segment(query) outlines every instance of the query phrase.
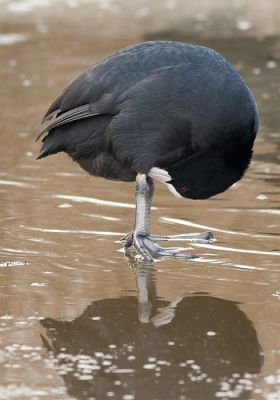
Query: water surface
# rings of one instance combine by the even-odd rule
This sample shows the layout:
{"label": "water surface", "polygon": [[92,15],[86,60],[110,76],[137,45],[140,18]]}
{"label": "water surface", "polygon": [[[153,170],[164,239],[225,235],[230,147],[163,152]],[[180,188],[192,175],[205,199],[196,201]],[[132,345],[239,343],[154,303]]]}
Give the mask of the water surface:
{"label": "water surface", "polygon": [[[1,47],[1,96],[0,221],[0,327],[1,331],[0,370],[0,399],[71,399],[174,399],[280,399],[280,327],[279,316],[280,264],[279,149],[279,64],[273,51],[278,39],[200,40],[195,42],[218,49],[233,63],[254,94],[260,111],[261,123],[252,163],[244,178],[226,192],[208,200],[198,201],[176,199],[161,183],[156,185],[150,229],[155,234],[176,234],[211,230],[217,240],[213,245],[193,243],[191,251],[201,257],[196,260],[162,260],[152,265],[138,261],[133,252],[124,253],[118,239],[131,230],[134,222],[134,184],[108,181],[89,177],[65,155],[61,154],[35,162],[40,146],[35,139],[40,130],[39,123],[51,101],[74,76],[95,61],[116,50],[132,43],[132,39],[105,38],[97,42],[76,25],[54,25],[48,20],[49,31],[46,36],[30,23],[12,25],[15,33],[25,34],[26,42],[14,42]],[[187,39],[161,33],[154,38]]]}

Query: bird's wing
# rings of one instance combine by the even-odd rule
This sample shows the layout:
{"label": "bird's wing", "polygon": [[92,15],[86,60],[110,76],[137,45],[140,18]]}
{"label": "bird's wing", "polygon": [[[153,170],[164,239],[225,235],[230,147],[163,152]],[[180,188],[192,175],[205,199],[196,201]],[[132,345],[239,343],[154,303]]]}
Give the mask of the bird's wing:
{"label": "bird's wing", "polygon": [[136,83],[146,77],[147,72],[139,71],[125,74],[120,72],[118,77],[116,77],[117,73],[116,68],[112,68],[104,73],[101,77],[95,75],[100,75],[100,71],[98,74],[94,73],[90,75],[87,71],[78,76],[76,80],[70,83],[62,93],[58,97],[50,108],[48,113],[45,116],[42,122],[49,121],[56,113],[57,117],[45,127],[39,135],[37,140],[45,133],[58,126],[76,120],[102,114],[114,115],[116,102],[117,98],[128,89]]}
{"label": "bird's wing", "polygon": [[[139,43],[138,45],[130,46],[110,55],[98,62],[94,64],[71,81],[57,97],[51,105],[43,118],[42,123],[50,119],[58,112],[65,112],[82,105],[93,103],[102,95],[104,89],[106,89],[106,85],[103,84],[107,82],[108,74],[110,77],[110,71],[114,66],[115,63],[119,63],[119,61],[127,59],[127,55],[133,58],[133,53],[138,51],[140,47],[145,47]],[[126,72],[130,72],[127,68]]]}

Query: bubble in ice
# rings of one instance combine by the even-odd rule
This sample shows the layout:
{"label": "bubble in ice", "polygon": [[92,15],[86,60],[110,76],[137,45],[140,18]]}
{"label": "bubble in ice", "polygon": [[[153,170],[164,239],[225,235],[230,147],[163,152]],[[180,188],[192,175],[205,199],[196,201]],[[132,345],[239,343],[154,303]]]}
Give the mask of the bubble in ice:
{"label": "bubble in ice", "polygon": [[73,8],[78,8],[79,6],[79,1],[77,0],[67,0],[66,5],[67,3],[68,7]]}
{"label": "bubble in ice", "polygon": [[29,80],[23,80],[22,85],[26,87],[30,86],[31,85],[31,81]]}
{"label": "bubble in ice", "polygon": [[245,31],[251,29],[252,27],[252,25],[250,21],[243,20],[239,20],[237,23],[237,29],[242,30],[240,31]]}
{"label": "bubble in ice", "polygon": [[176,6],[176,1],[174,0],[167,0],[165,3],[165,8],[170,9],[174,9]]}
{"label": "bubble in ice", "polygon": [[144,364],[143,367],[145,369],[152,369],[156,368],[156,364]]}
{"label": "bubble in ice", "polygon": [[259,68],[254,68],[252,71],[254,75],[260,75],[261,73],[261,69]]}
{"label": "bubble in ice", "polygon": [[144,17],[150,14],[150,9],[146,7],[144,7],[140,8],[137,12],[137,16],[141,18],[142,17]]}
{"label": "bubble in ice", "polygon": [[268,61],[266,64],[267,68],[271,68],[269,69],[276,68],[277,67],[277,63],[274,61]]}

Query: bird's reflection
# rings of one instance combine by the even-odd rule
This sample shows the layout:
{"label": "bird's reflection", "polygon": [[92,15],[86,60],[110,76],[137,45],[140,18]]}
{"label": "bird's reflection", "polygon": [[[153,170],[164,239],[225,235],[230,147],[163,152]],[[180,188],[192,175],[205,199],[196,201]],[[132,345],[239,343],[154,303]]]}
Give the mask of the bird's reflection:
{"label": "bird's reflection", "polygon": [[144,264],[133,266],[138,290],[138,298],[128,296],[120,298],[98,300],[91,303],[79,317],[72,321],[61,321],[48,318],[41,321],[51,344],[42,335],[42,339],[49,352],[49,358],[65,381],[69,395],[81,399],[104,399],[109,397],[126,400],[173,399],[185,400],[236,399],[249,399],[255,381],[262,365],[261,350],[254,327],[243,311],[239,310],[238,303],[200,294],[175,299],[172,303],[157,298],[153,270]]}

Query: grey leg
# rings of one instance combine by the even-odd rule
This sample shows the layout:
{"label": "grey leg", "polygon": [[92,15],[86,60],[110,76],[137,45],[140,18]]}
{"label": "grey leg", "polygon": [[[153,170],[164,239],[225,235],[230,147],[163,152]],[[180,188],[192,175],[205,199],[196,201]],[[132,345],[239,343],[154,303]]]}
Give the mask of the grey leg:
{"label": "grey leg", "polygon": [[141,257],[147,261],[152,262],[154,261],[153,255],[156,256],[163,256],[181,258],[196,258],[197,256],[191,254],[179,253],[182,250],[188,250],[185,248],[164,248],[155,243],[156,241],[169,240],[167,236],[150,236],[150,226],[149,228],[151,206],[154,190],[154,180],[151,178],[143,174],[138,174],[136,181],[136,203],[135,222],[133,231],[121,239],[121,242],[124,243],[124,247],[127,248],[133,246]]}

